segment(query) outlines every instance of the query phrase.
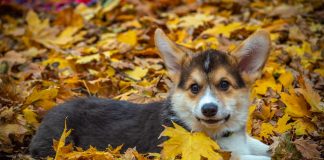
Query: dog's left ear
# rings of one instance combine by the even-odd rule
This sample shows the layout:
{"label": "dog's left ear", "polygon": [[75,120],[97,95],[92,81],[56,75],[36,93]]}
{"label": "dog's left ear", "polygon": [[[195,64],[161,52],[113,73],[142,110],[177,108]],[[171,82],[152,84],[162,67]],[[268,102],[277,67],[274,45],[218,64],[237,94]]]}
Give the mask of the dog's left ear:
{"label": "dog's left ear", "polygon": [[188,58],[191,53],[192,52],[188,49],[184,49],[186,48],[179,46],[175,43],[171,41],[161,29],[156,29],[154,37],[155,43],[156,46],[166,66],[171,77],[173,77],[173,75],[179,75],[182,66],[186,58]]}
{"label": "dog's left ear", "polygon": [[271,44],[270,36],[268,32],[264,30],[261,30],[257,31],[253,34],[236,48],[232,53],[236,58],[238,62],[238,66],[245,81],[252,84],[261,74],[261,72],[267,59],[269,55]]}

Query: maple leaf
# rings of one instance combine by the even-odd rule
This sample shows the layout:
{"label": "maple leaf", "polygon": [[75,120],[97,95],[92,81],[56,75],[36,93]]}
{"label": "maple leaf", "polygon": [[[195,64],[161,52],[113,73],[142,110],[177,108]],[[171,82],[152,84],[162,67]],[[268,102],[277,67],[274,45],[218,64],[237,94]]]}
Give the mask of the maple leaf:
{"label": "maple leaf", "polygon": [[273,138],[273,140],[275,140],[274,144],[271,146],[273,154],[272,155],[272,159],[278,160],[287,159],[301,159],[302,157],[302,156],[298,150],[296,148],[291,139],[292,139],[291,136],[293,136],[289,133],[286,133],[276,138]]}
{"label": "maple leaf", "polygon": [[134,70],[128,70],[124,72],[131,78],[135,80],[140,80],[147,74],[148,70],[149,69],[143,69],[140,67],[135,67]]}
{"label": "maple leaf", "polygon": [[27,122],[36,126],[39,124],[38,120],[36,119],[37,115],[34,111],[28,108],[25,108],[23,111],[24,116]]}
{"label": "maple leaf", "polygon": [[54,148],[56,152],[55,159],[57,159],[63,155],[64,155],[64,152],[62,152],[63,146],[64,148],[66,141],[65,143],[66,138],[70,135],[72,130],[71,129],[67,130],[66,119],[65,120],[64,129],[58,142],[57,145],[54,145]]}
{"label": "maple leaf", "polygon": [[179,19],[179,23],[178,25],[179,27],[188,28],[196,28],[203,25],[207,22],[213,19],[214,17],[214,16],[199,13],[192,15],[188,15],[183,17]]}
{"label": "maple leaf", "polygon": [[56,88],[49,88],[44,90],[39,91],[36,89],[34,89],[32,93],[26,98],[25,104],[26,106],[32,104],[36,105],[37,106],[41,107],[47,110],[51,108],[57,104],[51,100],[56,97],[58,93],[58,89]]}
{"label": "maple leaf", "polygon": [[324,102],[321,101],[321,98],[319,94],[315,91],[313,89],[310,83],[311,82],[305,81],[303,77],[299,77],[298,80],[298,81],[302,88],[296,89],[296,91],[301,93],[304,97],[308,103],[311,107],[310,110],[313,112],[324,112]]}
{"label": "maple leaf", "polygon": [[76,63],[80,64],[84,64],[88,63],[92,61],[99,61],[100,59],[100,54],[92,54],[94,55],[90,55],[79,57],[76,62]]}
{"label": "maple leaf", "polygon": [[286,73],[282,73],[279,78],[280,79],[278,79],[281,84],[286,88],[292,87],[292,83],[294,80],[294,78],[291,72],[287,71],[284,72]]}
{"label": "maple leaf", "polygon": [[316,128],[314,124],[310,121],[306,119],[297,119],[293,124],[293,126],[296,130],[295,129],[296,135],[306,135],[306,134],[314,132]]}
{"label": "maple leaf", "polygon": [[272,135],[273,134],[274,126],[268,123],[262,123],[261,127],[261,131],[259,135],[261,137],[269,138],[271,134]]}
{"label": "maple leaf", "polygon": [[286,107],[285,112],[291,116],[296,117],[301,117],[308,116],[308,118],[311,114],[308,109],[307,107],[307,103],[305,101],[302,97],[299,97],[293,92],[290,94],[283,92],[281,94],[280,92],[281,99],[284,104],[285,102]]}
{"label": "maple leaf", "polygon": [[226,37],[229,38],[231,33],[236,30],[240,29],[244,27],[242,24],[243,23],[236,22],[232,22],[234,23],[231,23],[227,25],[221,24],[217,25],[214,27],[210,29],[205,30],[202,34],[203,35],[219,35],[221,34]]}
{"label": "maple leaf", "polygon": [[117,36],[117,40],[120,42],[125,43],[131,46],[135,46],[137,43],[137,32],[134,30],[129,30],[129,31],[122,33]]}
{"label": "maple leaf", "polygon": [[292,124],[287,124],[287,123],[290,118],[287,114],[284,114],[283,117],[279,118],[278,122],[277,122],[276,126],[271,125],[273,124],[267,123],[262,123],[261,127],[261,131],[259,135],[261,137],[269,138],[271,134],[272,136],[274,131],[279,133],[283,133],[291,129],[292,128]]}
{"label": "maple leaf", "polygon": [[47,19],[43,21],[41,21],[36,13],[32,10],[31,10],[27,13],[26,20],[28,24],[28,28],[30,32],[31,31],[34,35],[41,34],[41,32],[48,28],[49,28],[49,20]]}
{"label": "maple leaf", "polygon": [[75,33],[78,32],[81,26],[75,27],[73,26],[65,28],[61,33],[60,33],[58,37],[50,41],[52,43],[58,45],[64,45],[68,43],[76,40],[76,38],[74,36]]}
{"label": "maple leaf", "polygon": [[99,151],[95,148],[91,146],[90,145],[89,149],[88,149],[84,151],[83,150],[70,152],[65,154],[61,156],[63,160],[64,159],[75,160],[84,159],[101,160],[112,160],[114,159],[112,154],[106,151]]}
{"label": "maple leaf", "polygon": [[279,118],[277,124],[276,126],[278,126],[274,129],[276,132],[283,133],[292,128],[292,124],[287,124],[288,120],[289,122],[290,116],[289,118],[288,114],[284,114],[282,118],[281,116],[280,120]]}
{"label": "maple leaf", "polygon": [[173,123],[174,127],[165,127],[165,129],[161,134],[161,136],[166,136],[170,138],[162,144],[163,149],[162,152],[162,156],[166,159],[173,159],[177,156],[181,154],[182,155],[182,159],[187,160],[200,160],[202,156],[208,159],[214,159],[212,160],[222,159],[221,155],[214,150],[219,150],[220,148],[217,143],[208,137],[203,133],[199,132],[191,133],[187,131],[183,128],[175,123]]}
{"label": "maple leaf", "polygon": [[293,142],[295,145],[297,149],[302,155],[304,157],[308,159],[321,159],[321,153],[322,152],[318,151],[319,146],[313,141],[312,140],[308,140],[301,138],[299,138]]}
{"label": "maple leaf", "polygon": [[264,78],[263,76],[262,79],[257,80],[254,84],[254,86],[252,92],[253,94],[253,92],[257,94],[263,95],[267,92],[268,88],[272,88],[275,91],[281,91],[282,88],[280,84],[277,84],[274,78],[271,73],[267,72],[265,72],[264,74]]}

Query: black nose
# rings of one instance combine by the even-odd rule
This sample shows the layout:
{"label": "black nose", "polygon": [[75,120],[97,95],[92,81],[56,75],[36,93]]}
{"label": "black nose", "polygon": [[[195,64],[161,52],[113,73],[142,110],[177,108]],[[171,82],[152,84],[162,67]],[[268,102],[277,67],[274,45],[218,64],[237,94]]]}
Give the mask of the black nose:
{"label": "black nose", "polygon": [[217,112],[218,107],[216,107],[218,106],[212,103],[206,103],[208,104],[204,104],[202,108],[202,112],[204,116],[209,117],[215,116]]}

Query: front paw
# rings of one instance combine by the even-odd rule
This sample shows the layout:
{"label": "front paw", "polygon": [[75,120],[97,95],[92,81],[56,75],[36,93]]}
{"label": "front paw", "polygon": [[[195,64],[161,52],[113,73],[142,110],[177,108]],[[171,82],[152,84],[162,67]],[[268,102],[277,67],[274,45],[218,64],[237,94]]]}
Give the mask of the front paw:
{"label": "front paw", "polygon": [[251,150],[251,154],[256,155],[266,156],[270,156],[270,147],[267,145],[258,140],[253,138],[249,136],[248,136],[247,140],[250,150]]}
{"label": "front paw", "polygon": [[240,155],[238,156],[232,156],[230,160],[271,160],[271,157],[263,156],[249,155]]}

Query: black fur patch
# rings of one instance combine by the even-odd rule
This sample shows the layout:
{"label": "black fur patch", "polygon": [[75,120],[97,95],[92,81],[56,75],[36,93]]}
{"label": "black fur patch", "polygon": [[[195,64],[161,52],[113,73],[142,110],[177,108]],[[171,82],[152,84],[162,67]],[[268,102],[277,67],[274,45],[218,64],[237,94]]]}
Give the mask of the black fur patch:
{"label": "black fur patch", "polygon": [[[64,122],[66,118],[68,128],[73,129],[71,134],[67,139],[67,143],[72,143],[76,146],[86,149],[91,145],[102,151],[107,148],[109,144],[115,147],[124,144],[123,151],[128,148],[132,148],[136,146],[137,150],[142,153],[151,152],[160,152],[161,148],[157,146],[162,143],[165,138],[158,139],[159,135],[164,130],[162,125],[171,126],[171,117],[177,116],[171,111],[169,101],[146,104],[136,104],[124,101],[118,101],[107,99],[101,99],[92,97],[73,100],[60,105],[49,111],[43,120],[29,147],[30,152],[33,157],[41,157],[52,156],[54,155],[54,151],[52,147],[53,143],[53,139],[59,139],[64,127]],[[175,121],[180,124],[184,124],[176,117]]]}

